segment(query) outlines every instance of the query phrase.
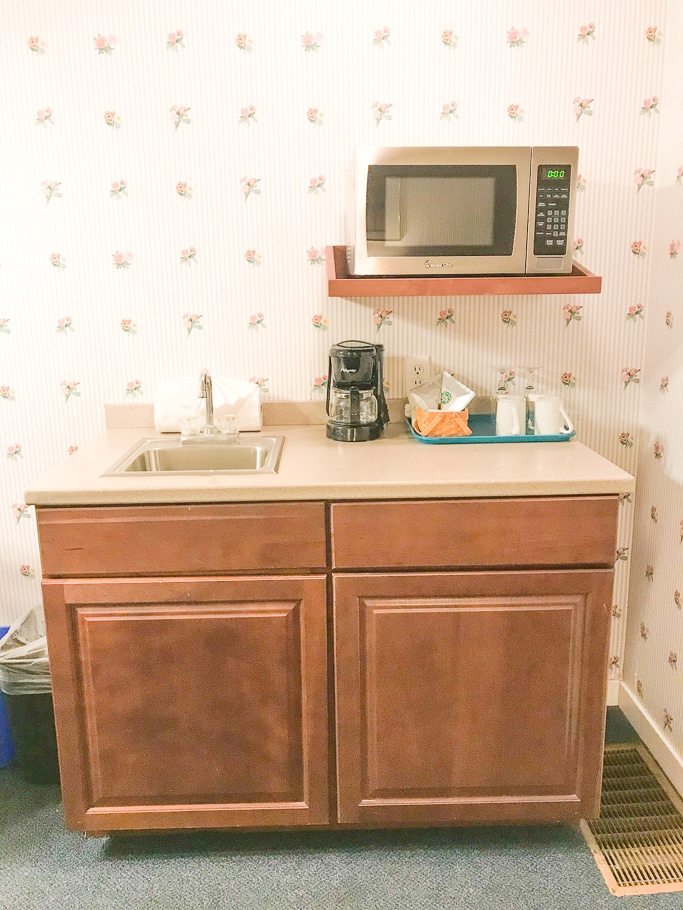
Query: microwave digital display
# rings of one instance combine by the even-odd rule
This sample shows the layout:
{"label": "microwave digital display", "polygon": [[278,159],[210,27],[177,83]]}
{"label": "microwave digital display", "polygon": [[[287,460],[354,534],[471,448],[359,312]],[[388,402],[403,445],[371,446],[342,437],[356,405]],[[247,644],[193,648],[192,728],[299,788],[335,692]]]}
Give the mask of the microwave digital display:
{"label": "microwave digital display", "polygon": [[426,256],[475,256],[510,255],[513,243],[516,212],[517,175],[515,166],[414,166],[371,166],[368,170],[366,206],[366,236],[369,255],[387,257]]}

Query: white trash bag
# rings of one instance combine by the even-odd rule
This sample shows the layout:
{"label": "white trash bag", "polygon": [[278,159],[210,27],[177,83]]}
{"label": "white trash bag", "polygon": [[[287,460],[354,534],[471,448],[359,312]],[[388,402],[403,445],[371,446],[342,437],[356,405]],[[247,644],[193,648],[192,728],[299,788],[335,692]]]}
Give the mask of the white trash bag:
{"label": "white trash bag", "polygon": [[7,632],[0,640],[0,691],[7,695],[20,695],[51,693],[51,684],[46,636],[39,622],[35,608],[31,608],[26,614],[14,621]]}

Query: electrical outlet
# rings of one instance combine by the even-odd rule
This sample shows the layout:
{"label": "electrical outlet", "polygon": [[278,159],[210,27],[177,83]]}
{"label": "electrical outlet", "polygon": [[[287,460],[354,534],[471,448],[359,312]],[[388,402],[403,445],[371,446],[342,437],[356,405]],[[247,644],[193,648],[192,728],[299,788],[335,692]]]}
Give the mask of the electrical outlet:
{"label": "electrical outlet", "polygon": [[428,381],[431,376],[430,357],[407,357],[405,361],[405,379],[406,393],[411,389],[419,386]]}

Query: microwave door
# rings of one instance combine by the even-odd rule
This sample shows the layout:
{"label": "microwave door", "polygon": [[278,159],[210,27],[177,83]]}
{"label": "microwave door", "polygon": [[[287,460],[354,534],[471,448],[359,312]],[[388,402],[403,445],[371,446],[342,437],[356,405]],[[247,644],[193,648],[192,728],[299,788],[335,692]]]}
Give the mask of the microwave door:
{"label": "microwave door", "polygon": [[454,274],[523,273],[525,266],[528,209],[529,149],[521,149],[506,162],[486,164],[369,165],[367,172],[365,219],[366,271],[359,274]]}

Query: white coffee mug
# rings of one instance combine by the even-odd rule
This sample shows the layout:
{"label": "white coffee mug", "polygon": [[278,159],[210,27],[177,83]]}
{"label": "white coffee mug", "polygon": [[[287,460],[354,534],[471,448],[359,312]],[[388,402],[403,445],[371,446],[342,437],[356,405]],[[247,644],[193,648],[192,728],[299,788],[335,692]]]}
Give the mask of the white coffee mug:
{"label": "white coffee mug", "polygon": [[534,435],[567,435],[574,432],[574,426],[558,397],[550,396],[540,396],[535,400],[534,419]]}
{"label": "white coffee mug", "polygon": [[496,436],[516,436],[525,434],[526,408],[525,399],[520,396],[501,395],[497,398],[496,413]]}

